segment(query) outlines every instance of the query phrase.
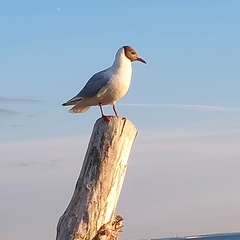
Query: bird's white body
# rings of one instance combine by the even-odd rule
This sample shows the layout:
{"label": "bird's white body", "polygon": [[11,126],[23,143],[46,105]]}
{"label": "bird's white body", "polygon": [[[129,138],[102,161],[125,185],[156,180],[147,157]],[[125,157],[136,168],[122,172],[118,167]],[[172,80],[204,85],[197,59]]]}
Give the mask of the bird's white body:
{"label": "bird's white body", "polygon": [[105,74],[108,76],[109,80],[107,84],[101,88],[99,92],[93,97],[88,99],[84,99],[85,102],[91,106],[93,105],[97,105],[100,103],[103,105],[113,104],[125,95],[129,89],[131,81],[132,72],[132,68],[131,61],[127,58],[126,58],[124,54],[123,49],[120,49],[120,50],[117,54],[114,62],[112,66],[106,70]]}
{"label": "bird's white body", "polygon": [[115,105],[116,101],[123,97],[129,89],[131,83],[132,71],[132,61],[137,60],[147,63],[136,55],[138,58],[132,60],[128,56],[127,58],[125,48],[127,47],[122,47],[117,51],[115,59],[112,66],[105,70],[95,74],[90,79],[81,91],[74,97],[62,105],[64,106],[71,105],[76,105],[68,111],[71,113],[79,113],[87,111],[91,106],[99,105],[100,107],[103,105],[113,105],[116,114]]}

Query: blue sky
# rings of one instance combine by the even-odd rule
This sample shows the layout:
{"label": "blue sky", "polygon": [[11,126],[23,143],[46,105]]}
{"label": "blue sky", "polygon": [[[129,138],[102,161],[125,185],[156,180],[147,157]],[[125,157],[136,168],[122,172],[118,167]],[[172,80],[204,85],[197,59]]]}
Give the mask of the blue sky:
{"label": "blue sky", "polygon": [[[239,192],[240,142],[240,65],[240,1],[151,1],[147,4],[143,1],[88,1],[10,1],[0,2],[0,69],[0,189],[1,193],[0,204],[1,217],[0,226],[1,238],[10,240],[18,238],[53,239],[55,235],[56,223],[70,200],[79,172],[94,122],[100,117],[99,109],[94,107],[84,114],[72,115],[67,113],[68,107],[62,107],[61,103],[75,95],[95,72],[105,69],[112,64],[116,52],[122,45],[130,45],[137,49],[140,56],[147,61],[147,66],[138,62],[133,62],[133,77],[131,87],[126,96],[117,103],[117,108],[120,115],[128,118],[137,126],[139,133],[130,158],[128,171],[117,210],[125,219],[125,229],[121,235],[122,239],[134,239],[225,232],[239,231],[240,196]],[[108,114],[112,114],[112,108],[107,105],[103,110]]]}

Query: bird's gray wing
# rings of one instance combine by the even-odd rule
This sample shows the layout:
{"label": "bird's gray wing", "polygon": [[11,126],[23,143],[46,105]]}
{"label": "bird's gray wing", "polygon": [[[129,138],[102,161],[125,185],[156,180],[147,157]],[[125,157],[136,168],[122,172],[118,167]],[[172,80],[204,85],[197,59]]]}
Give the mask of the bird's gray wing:
{"label": "bird's gray wing", "polygon": [[74,97],[69,100],[65,103],[63,103],[63,106],[72,105],[76,104],[78,102],[83,98],[90,98],[96,95],[100,90],[103,87],[107,84],[110,78],[109,77],[106,73],[107,70],[103,70],[93,75],[88,81],[81,91]]}
{"label": "bird's gray wing", "polygon": [[77,95],[78,97],[89,98],[90,98],[96,95],[100,90],[103,87],[107,84],[109,80],[109,76],[106,74],[106,70],[104,70],[102,71],[97,73],[92,76],[83,88]]}

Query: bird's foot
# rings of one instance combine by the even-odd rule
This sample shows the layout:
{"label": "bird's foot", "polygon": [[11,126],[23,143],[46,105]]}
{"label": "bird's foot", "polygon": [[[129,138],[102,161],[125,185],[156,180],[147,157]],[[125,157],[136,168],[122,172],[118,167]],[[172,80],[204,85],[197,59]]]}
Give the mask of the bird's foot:
{"label": "bird's foot", "polygon": [[111,117],[110,116],[102,115],[102,121],[105,122],[110,122]]}

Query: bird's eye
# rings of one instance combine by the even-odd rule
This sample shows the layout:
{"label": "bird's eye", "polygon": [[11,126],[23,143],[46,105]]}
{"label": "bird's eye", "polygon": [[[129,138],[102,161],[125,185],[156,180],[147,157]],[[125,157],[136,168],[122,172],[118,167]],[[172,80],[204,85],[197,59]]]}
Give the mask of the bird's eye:
{"label": "bird's eye", "polygon": [[134,55],[136,53],[133,51],[131,51],[131,54]]}

